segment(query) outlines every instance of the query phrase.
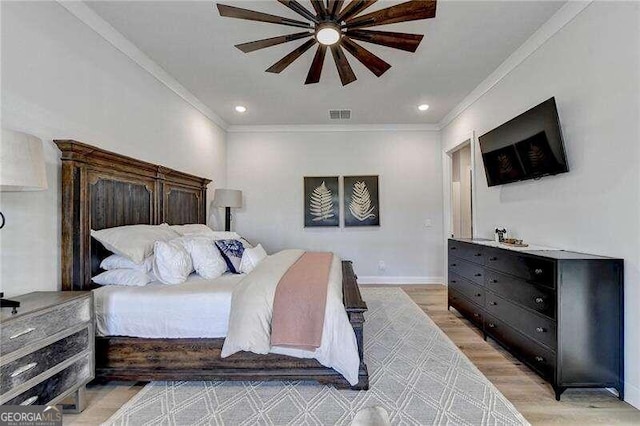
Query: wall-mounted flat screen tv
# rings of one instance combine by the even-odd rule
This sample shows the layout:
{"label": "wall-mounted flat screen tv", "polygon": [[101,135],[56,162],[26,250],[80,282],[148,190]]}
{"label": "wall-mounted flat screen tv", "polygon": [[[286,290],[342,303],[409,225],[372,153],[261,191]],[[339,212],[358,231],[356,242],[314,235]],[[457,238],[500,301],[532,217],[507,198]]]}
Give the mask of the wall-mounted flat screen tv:
{"label": "wall-mounted flat screen tv", "polygon": [[493,186],[562,173],[569,172],[556,105],[554,97],[546,101],[479,137],[479,141],[488,185]]}

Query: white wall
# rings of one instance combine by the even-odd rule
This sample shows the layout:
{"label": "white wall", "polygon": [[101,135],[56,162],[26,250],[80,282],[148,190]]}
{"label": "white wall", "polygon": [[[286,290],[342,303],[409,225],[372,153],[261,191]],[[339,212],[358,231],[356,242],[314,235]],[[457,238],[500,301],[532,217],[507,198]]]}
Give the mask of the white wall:
{"label": "white wall", "polygon": [[569,173],[543,179],[488,188],[479,152],[476,159],[477,200],[473,210],[477,216],[477,236],[491,238],[495,226],[505,226],[510,234],[532,243],[625,258],[625,366],[626,400],[640,408],[640,253],[640,70],[639,66],[640,38],[640,2],[594,2],[488,92],[443,129],[443,148],[447,149],[460,141],[462,136],[474,130],[481,135],[551,96],[556,97],[570,169]]}
{"label": "white wall", "polygon": [[225,186],[225,133],[199,112],[105,41],[56,2],[1,2],[2,92],[2,126],[34,134],[44,140],[49,190],[41,192],[0,194],[0,209],[6,216],[7,224],[0,232],[0,285],[8,296],[32,291],[59,289],[60,201],[59,179],[60,169],[59,152],[51,140],[57,138],[71,138],[134,157],[213,179],[210,189],[210,198],[216,185]]}
{"label": "white wall", "polygon": [[[342,258],[352,260],[361,282],[442,282],[443,249],[440,141],[438,132],[402,131],[342,131],[330,132],[281,131],[228,133],[227,186],[244,191],[245,206],[234,215],[236,230],[254,242],[261,242],[269,252],[287,248],[299,248],[336,251]],[[379,175],[380,211],[381,226],[368,228],[303,228],[303,176],[359,175]],[[379,260],[385,261],[387,271],[378,271]],[[424,222],[431,219],[432,226],[428,229]]]}

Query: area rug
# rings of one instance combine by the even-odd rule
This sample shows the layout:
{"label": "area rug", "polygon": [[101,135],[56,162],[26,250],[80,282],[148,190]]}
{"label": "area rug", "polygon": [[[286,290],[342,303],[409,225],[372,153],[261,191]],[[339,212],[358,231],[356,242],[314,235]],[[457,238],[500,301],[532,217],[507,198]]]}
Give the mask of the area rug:
{"label": "area rug", "polygon": [[437,326],[400,288],[364,288],[362,294],[369,307],[365,324],[365,358],[370,374],[370,391],[339,390],[311,382],[151,382],[108,420],[105,425],[253,425],[348,425],[359,410],[373,406],[384,407],[393,425],[528,425],[524,418]]}

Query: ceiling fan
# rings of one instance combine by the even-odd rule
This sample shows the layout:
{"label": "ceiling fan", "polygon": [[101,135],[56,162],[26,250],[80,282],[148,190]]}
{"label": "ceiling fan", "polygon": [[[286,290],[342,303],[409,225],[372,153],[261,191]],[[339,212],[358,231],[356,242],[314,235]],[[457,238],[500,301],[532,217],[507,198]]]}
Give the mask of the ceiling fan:
{"label": "ceiling fan", "polygon": [[276,0],[306,19],[306,21],[292,19],[222,4],[216,4],[220,15],[226,17],[277,24],[305,29],[305,31],[239,44],[234,46],[246,53],[300,39],[311,38],[267,69],[266,72],[280,73],[305,52],[318,43],[317,49],[306,79],[305,84],[319,83],[326,52],[330,48],[343,86],[355,81],[356,77],[345,55],[343,47],[379,78],[392,66],[353,40],[363,41],[415,53],[424,35],[371,30],[365,28],[409,21],[426,19],[436,17],[436,0],[419,0],[406,2],[365,14],[360,14],[378,0],[352,0],[344,5],[346,0],[311,0],[314,13],[295,0]]}

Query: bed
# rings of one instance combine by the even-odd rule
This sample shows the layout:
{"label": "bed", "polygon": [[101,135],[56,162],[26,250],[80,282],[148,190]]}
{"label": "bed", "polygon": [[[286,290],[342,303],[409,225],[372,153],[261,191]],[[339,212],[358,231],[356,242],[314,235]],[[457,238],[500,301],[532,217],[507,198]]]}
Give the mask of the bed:
{"label": "bed", "polygon": [[[209,180],[111,152],[72,140],[55,140],[56,144],[62,153],[62,199],[61,278],[63,291],[91,290],[96,289],[90,278],[98,273],[101,260],[111,254],[92,238],[89,231],[126,225],[167,223],[171,225],[206,222],[206,190]],[[96,336],[96,379],[101,380],[149,381],[154,380],[313,380],[341,388],[368,389],[368,373],[363,356],[363,327],[366,304],[361,297],[351,263],[343,260],[338,266],[341,271],[342,300],[348,319],[356,338],[359,361],[357,384],[352,385],[336,370],[324,366],[314,359],[299,358],[279,353],[260,355],[249,352],[240,352],[223,359],[220,355],[224,340],[224,316],[209,319],[218,324],[203,332],[193,325],[190,337],[157,337],[162,334],[149,333],[147,337],[128,337],[111,335],[126,332],[107,329],[106,323],[102,323],[103,335]],[[227,283],[219,293],[208,296],[209,303],[222,303],[230,296],[235,277],[226,277]],[[126,291],[111,299],[102,297],[115,290],[99,288],[94,295],[98,303],[105,300],[128,301]],[[207,284],[191,278],[186,285],[196,288]],[[125,310],[126,302],[117,305]],[[164,309],[161,303],[157,309]]]}

